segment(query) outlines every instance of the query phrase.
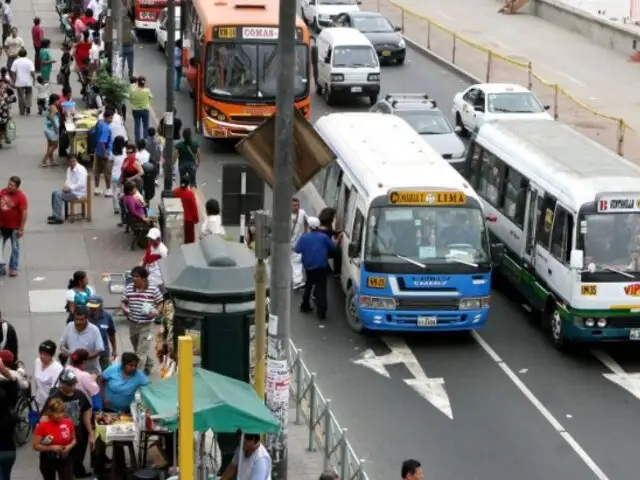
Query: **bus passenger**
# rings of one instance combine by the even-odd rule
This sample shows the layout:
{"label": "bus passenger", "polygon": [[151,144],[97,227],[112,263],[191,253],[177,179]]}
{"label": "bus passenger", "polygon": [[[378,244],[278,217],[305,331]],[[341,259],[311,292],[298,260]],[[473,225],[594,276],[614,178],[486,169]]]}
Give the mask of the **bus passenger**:
{"label": "bus passenger", "polygon": [[342,232],[334,230],[334,222],[336,214],[336,208],[326,207],[320,211],[318,218],[320,222],[320,230],[336,242],[337,247],[330,257],[333,259],[333,272],[336,277],[340,277],[342,258],[339,239],[341,238]]}

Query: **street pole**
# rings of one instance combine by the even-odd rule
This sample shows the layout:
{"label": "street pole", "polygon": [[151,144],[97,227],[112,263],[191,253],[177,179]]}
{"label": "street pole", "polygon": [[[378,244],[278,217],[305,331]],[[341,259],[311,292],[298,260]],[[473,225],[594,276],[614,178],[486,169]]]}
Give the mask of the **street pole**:
{"label": "street pole", "polygon": [[269,258],[270,250],[270,227],[271,219],[269,213],[261,210],[254,212],[255,229],[256,233],[255,238],[255,253],[257,260],[255,271],[255,323],[256,327],[255,346],[255,368],[254,387],[261,400],[265,400],[266,372],[267,312],[267,283],[268,279],[266,265],[265,261]]}
{"label": "street pole", "polygon": [[193,418],[194,400],[193,357],[193,339],[189,336],[181,336],[178,340],[178,381],[179,389],[178,394],[179,434],[179,453],[178,457],[179,473],[181,479],[194,479],[194,423]]}
{"label": "street pole", "polygon": [[[279,74],[276,96],[275,149],[272,217],[273,221],[270,303],[270,316],[267,369],[267,385],[278,386],[279,394],[270,396],[267,388],[267,405],[282,426],[278,434],[268,436],[266,444],[273,462],[273,479],[287,479],[288,435],[287,428],[289,411],[288,402],[290,323],[291,293],[291,201],[293,194],[293,132],[296,24],[297,0],[281,0],[279,15],[279,40],[278,44]],[[286,388],[279,389],[285,384]]]}
{"label": "street pole", "polygon": [[175,0],[168,0],[167,9],[168,7],[167,33],[168,37],[167,41],[166,56],[167,60],[166,79],[166,109],[164,117],[164,130],[163,134],[165,139],[164,154],[164,189],[162,193],[163,197],[172,197],[172,181],[173,167],[172,169],[174,151],[173,126],[175,70],[174,65],[175,41],[175,26],[176,4]]}
{"label": "street pole", "polygon": [[112,0],[113,9],[111,13],[112,37],[112,58],[111,60],[112,76],[119,79],[122,78],[122,52],[123,30],[123,0]]}

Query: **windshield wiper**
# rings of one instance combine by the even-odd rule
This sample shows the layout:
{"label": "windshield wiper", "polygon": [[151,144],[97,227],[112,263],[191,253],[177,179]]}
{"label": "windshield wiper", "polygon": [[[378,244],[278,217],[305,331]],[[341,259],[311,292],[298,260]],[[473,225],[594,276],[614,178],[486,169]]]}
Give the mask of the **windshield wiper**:
{"label": "windshield wiper", "polygon": [[384,256],[397,258],[402,260],[413,265],[417,266],[426,270],[432,270],[425,264],[420,262],[399,254],[393,253],[381,252],[374,256],[384,257],[382,256]]}
{"label": "windshield wiper", "polygon": [[600,267],[604,270],[620,274],[621,275],[628,278],[635,279],[635,275],[628,273],[613,267],[607,266],[603,266],[605,267]]}
{"label": "windshield wiper", "polygon": [[446,260],[449,261],[462,264],[476,268],[480,267],[477,263],[472,262],[453,257],[446,257]]}

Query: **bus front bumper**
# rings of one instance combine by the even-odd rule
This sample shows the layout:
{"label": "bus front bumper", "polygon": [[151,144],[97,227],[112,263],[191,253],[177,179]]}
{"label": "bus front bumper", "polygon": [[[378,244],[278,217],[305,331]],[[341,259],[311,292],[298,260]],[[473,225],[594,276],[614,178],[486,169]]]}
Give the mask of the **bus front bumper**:
{"label": "bus front bumper", "polygon": [[481,329],[487,323],[489,308],[477,310],[435,311],[418,312],[414,311],[389,311],[365,309],[359,309],[359,318],[365,329],[381,331],[418,331],[423,332],[468,331]]}
{"label": "bus front bumper", "polygon": [[158,22],[154,20],[140,20],[136,19],[134,22],[135,28],[139,30],[151,30],[155,31],[158,25]]}
{"label": "bus front bumper", "polygon": [[258,125],[239,124],[217,120],[210,117],[205,117],[203,123],[203,134],[206,138],[221,139],[239,139],[244,137],[256,129]]}
{"label": "bus front bumper", "polygon": [[572,342],[585,343],[612,342],[637,342],[640,347],[640,328],[616,327],[590,328],[577,324],[570,320],[564,319],[563,326],[565,337]]}

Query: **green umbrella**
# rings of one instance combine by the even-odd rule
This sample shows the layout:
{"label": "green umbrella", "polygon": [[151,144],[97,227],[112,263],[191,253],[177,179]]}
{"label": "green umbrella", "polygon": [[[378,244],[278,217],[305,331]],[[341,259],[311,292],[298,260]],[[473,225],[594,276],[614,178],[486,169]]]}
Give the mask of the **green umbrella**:
{"label": "green umbrella", "polygon": [[[280,425],[249,384],[241,381],[199,368],[194,368],[194,431],[204,431],[211,429],[217,433],[234,433],[239,430],[248,433],[278,433]],[[179,421],[177,409],[178,401],[178,376],[175,375],[167,379],[151,383],[141,389],[142,400],[153,415],[158,417],[160,422],[169,429],[175,430]]]}

